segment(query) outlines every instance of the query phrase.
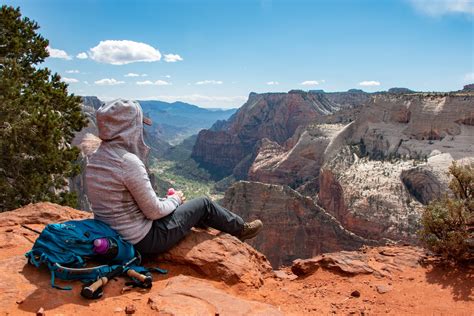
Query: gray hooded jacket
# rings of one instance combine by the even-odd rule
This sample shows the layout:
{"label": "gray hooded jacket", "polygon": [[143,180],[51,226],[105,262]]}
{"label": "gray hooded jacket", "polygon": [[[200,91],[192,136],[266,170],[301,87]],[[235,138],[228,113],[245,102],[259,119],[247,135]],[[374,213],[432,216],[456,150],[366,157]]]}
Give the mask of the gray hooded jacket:
{"label": "gray hooded jacket", "polygon": [[134,244],[142,240],[151,229],[152,221],[165,216],[174,211],[181,202],[177,194],[162,200],[157,197],[152,187],[144,164],[147,158],[149,147],[145,145],[143,137],[143,114],[140,106],[136,101],[116,100],[104,105],[97,110],[96,114],[99,136],[102,141],[100,146],[89,158],[86,169],[86,188],[95,218],[108,224],[120,234],[126,240]]}

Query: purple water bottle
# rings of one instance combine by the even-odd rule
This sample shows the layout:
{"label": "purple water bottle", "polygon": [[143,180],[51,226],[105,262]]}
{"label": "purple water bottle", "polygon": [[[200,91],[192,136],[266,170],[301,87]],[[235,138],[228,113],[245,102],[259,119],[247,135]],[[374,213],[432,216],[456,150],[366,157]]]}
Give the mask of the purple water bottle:
{"label": "purple water bottle", "polygon": [[93,245],[94,243],[93,251],[101,258],[99,259],[107,260],[111,260],[115,258],[118,253],[118,248],[117,243],[112,240],[113,239],[105,238],[99,238],[94,240]]}
{"label": "purple water bottle", "polygon": [[95,239],[93,243],[94,245],[93,251],[96,253],[101,255],[107,253],[108,250],[110,245],[109,242],[110,241],[106,238],[97,238],[99,239]]}

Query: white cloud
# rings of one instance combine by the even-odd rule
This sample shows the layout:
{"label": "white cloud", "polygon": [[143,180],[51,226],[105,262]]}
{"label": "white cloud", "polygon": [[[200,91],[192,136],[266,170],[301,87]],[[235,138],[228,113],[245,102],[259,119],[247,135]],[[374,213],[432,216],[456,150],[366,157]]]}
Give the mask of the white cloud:
{"label": "white cloud", "polygon": [[63,50],[51,48],[52,47],[48,46],[47,49],[51,58],[57,58],[61,59],[70,60],[73,58],[70,56]]}
{"label": "white cloud", "polygon": [[78,70],[66,70],[65,73],[73,74],[77,74],[81,72]]}
{"label": "white cloud", "polygon": [[146,77],[149,75],[145,74],[129,73],[123,76],[126,77]]}
{"label": "white cloud", "polygon": [[167,79],[171,78],[171,75],[165,75],[164,77],[169,78]]}
{"label": "white cloud", "polygon": [[471,83],[474,82],[474,73],[469,73],[464,76],[464,81],[467,82]]}
{"label": "white cloud", "polygon": [[312,86],[319,85],[320,83],[319,81],[311,80],[307,81],[304,81],[300,83],[301,85],[308,86]]}
{"label": "white cloud", "polygon": [[204,81],[199,81],[194,84],[199,85],[211,85],[209,84],[218,85],[223,84],[223,81],[217,80],[202,80]]}
{"label": "white cloud", "polygon": [[83,81],[84,84],[89,85],[89,82],[87,81]]}
{"label": "white cloud", "polygon": [[265,83],[268,85],[279,85],[279,82],[274,81],[270,81]]}
{"label": "white cloud", "polygon": [[63,77],[61,78],[63,82],[70,84],[71,83],[77,83],[80,81],[74,78],[69,78]]}
{"label": "white cloud", "polygon": [[145,81],[137,81],[136,84],[139,85],[159,85],[157,86],[171,85],[171,83],[162,80],[158,80],[154,82],[150,81],[151,80],[147,80]]}
{"label": "white cloud", "polygon": [[176,54],[165,54],[164,57],[165,62],[172,62],[183,61],[183,59],[180,55]]}
{"label": "white cloud", "polygon": [[380,86],[381,83],[377,81],[363,81],[358,84],[361,86],[371,87],[376,86]]}
{"label": "white cloud", "polygon": [[119,81],[113,78],[103,78],[105,79],[98,80],[94,82],[97,85],[110,85],[108,86],[115,85],[123,84],[126,82],[122,81]]}
{"label": "white cloud", "polygon": [[137,62],[153,62],[161,60],[161,54],[158,49],[144,43],[126,40],[106,40],[100,42],[98,45],[90,49],[89,55],[94,61],[116,65],[122,65]]}
{"label": "white cloud", "polygon": [[463,14],[474,15],[474,0],[409,0],[412,5],[420,12],[432,16],[440,16],[448,14],[454,14],[459,13]]}
{"label": "white cloud", "polygon": [[81,59],[87,59],[88,57],[87,53],[86,52],[82,52],[78,54],[77,53],[76,58]]}

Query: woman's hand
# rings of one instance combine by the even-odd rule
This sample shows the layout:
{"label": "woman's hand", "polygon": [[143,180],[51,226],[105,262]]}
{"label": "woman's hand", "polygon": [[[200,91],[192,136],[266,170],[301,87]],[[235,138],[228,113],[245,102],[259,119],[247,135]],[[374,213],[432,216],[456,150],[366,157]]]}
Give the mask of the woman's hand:
{"label": "woman's hand", "polygon": [[175,195],[177,195],[181,201],[181,205],[182,204],[186,201],[186,198],[183,192],[181,191],[177,191],[176,190]]}

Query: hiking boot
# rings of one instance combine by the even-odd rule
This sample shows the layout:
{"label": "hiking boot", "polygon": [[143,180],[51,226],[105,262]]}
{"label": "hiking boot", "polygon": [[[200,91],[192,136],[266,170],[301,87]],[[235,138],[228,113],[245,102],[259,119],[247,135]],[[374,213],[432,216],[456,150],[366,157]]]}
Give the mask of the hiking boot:
{"label": "hiking boot", "polygon": [[260,232],[263,227],[263,224],[261,220],[255,220],[251,222],[246,222],[244,223],[244,227],[238,237],[241,241],[245,241],[245,240],[253,238]]}

